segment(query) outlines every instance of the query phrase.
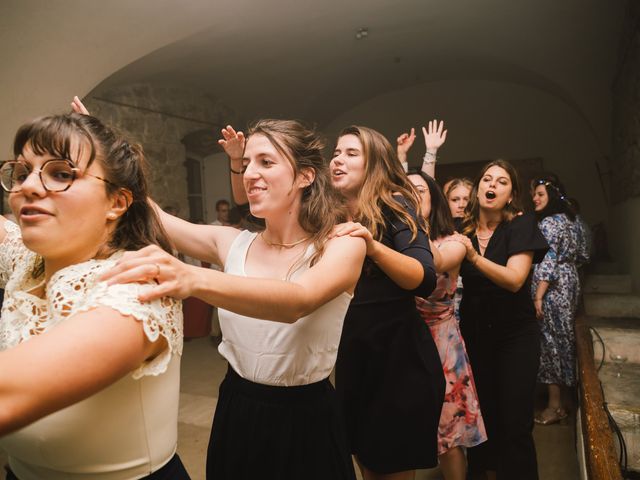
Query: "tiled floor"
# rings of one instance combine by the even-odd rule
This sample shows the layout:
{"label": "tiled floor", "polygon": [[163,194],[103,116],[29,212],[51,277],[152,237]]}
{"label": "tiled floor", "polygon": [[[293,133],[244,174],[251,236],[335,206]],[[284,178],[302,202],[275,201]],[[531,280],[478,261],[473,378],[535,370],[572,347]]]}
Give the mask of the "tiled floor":
{"label": "tiled floor", "polygon": [[[182,362],[181,401],[179,419],[179,440],[178,447],[179,453],[193,480],[203,480],[206,452],[212,418],[216,403],[217,388],[226,371],[226,363],[218,353],[215,343],[209,338],[201,338],[185,342]],[[576,460],[574,430],[573,422],[545,427],[537,427],[534,433],[538,452],[538,460],[541,480],[573,480],[578,478]],[[433,480],[442,478],[438,469],[418,471],[415,480]],[[0,466],[5,463],[6,458],[0,451]],[[2,471],[0,479],[5,479]]]}

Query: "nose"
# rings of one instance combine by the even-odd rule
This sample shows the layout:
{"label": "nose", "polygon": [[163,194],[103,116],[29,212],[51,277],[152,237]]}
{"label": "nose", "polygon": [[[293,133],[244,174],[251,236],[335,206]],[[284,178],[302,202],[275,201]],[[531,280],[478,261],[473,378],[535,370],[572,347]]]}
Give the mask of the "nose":
{"label": "nose", "polygon": [[334,164],[336,166],[340,166],[344,164],[344,162],[341,154],[334,156],[331,160],[330,164]]}
{"label": "nose", "polygon": [[243,175],[243,178],[247,179],[256,178],[259,176],[258,172],[255,166],[254,162],[249,162],[247,166]]}
{"label": "nose", "polygon": [[29,173],[21,185],[21,191],[25,196],[29,196],[33,195],[41,197],[46,195],[46,190],[43,185],[39,175],[40,170],[35,169]]}

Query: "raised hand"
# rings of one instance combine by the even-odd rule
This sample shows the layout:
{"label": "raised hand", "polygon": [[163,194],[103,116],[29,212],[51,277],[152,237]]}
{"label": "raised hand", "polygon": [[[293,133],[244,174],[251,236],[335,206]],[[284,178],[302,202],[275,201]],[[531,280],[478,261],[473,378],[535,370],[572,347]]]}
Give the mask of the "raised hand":
{"label": "raised hand", "polygon": [[240,131],[236,132],[234,128],[230,125],[228,125],[221,130],[223,138],[217,141],[223,148],[231,160],[237,160],[242,159],[244,153],[245,141],[244,133]]}
{"label": "raised hand", "polygon": [[410,133],[402,133],[397,139],[397,150],[398,154],[404,154],[406,158],[407,153],[412,146],[416,138],[415,129],[412,127]]}
{"label": "raised hand", "polygon": [[74,97],[71,103],[71,107],[73,112],[85,115],[90,115],[89,111],[81,101],[78,96],[74,96]]}
{"label": "raised hand", "polygon": [[444,129],[444,122],[442,121],[438,122],[436,119],[429,121],[427,127],[422,127],[422,131],[424,136],[426,151],[435,154],[440,147],[446,142],[447,130]]}

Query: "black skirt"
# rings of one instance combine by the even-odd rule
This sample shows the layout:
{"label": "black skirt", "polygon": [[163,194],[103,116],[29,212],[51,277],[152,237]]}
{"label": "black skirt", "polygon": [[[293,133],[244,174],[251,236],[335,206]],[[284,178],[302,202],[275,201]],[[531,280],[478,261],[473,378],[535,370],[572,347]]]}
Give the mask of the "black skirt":
{"label": "black skirt", "polygon": [[437,349],[429,330],[416,311],[414,298],[391,302],[351,305],[345,319],[336,368],[336,389],[345,416],[351,451],[365,467],[379,474],[434,467],[437,463],[437,448],[438,428],[445,390],[444,374]]}
{"label": "black skirt", "polygon": [[343,420],[340,414],[333,387],[328,379],[308,385],[288,387],[270,386],[247,381],[230,368],[220,387],[207,456],[207,480],[246,480],[258,478],[266,480],[310,479],[325,480],[355,480],[353,464],[347,445]]}

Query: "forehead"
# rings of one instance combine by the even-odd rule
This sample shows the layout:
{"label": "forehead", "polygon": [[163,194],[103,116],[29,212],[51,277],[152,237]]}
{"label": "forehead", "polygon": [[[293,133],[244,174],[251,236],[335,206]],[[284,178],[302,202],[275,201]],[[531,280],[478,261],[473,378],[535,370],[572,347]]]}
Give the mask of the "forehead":
{"label": "forehead", "polygon": [[250,136],[247,141],[245,151],[245,156],[257,155],[266,153],[271,154],[275,154],[279,155],[278,151],[268,138],[262,134],[258,133]]}
{"label": "forehead", "polygon": [[541,184],[543,185],[537,185],[534,191],[536,193],[546,193],[546,189],[545,185]]}
{"label": "forehead", "polygon": [[35,145],[30,141],[25,144],[18,158],[31,162],[39,160],[43,162],[47,160],[61,158],[70,160],[77,165],[86,165],[89,161],[91,154],[91,146],[85,141],[76,135],[69,139],[69,146],[66,152],[60,151],[56,148],[52,146],[48,147],[44,145]]}
{"label": "forehead", "polygon": [[425,180],[419,175],[413,174],[408,176],[409,179],[414,186],[418,187],[422,186],[428,189],[428,186]]}
{"label": "forehead", "polygon": [[349,149],[362,150],[362,145],[360,139],[355,135],[351,134],[347,134],[342,136],[338,138],[337,147],[341,149]]}
{"label": "forehead", "polygon": [[499,166],[495,165],[494,165],[485,171],[484,175],[487,176],[487,175],[496,178],[504,177],[510,180],[511,179],[509,173],[503,168]]}
{"label": "forehead", "polygon": [[464,184],[460,184],[451,190],[449,194],[450,197],[457,196],[468,196],[470,193],[470,189],[466,186]]}

